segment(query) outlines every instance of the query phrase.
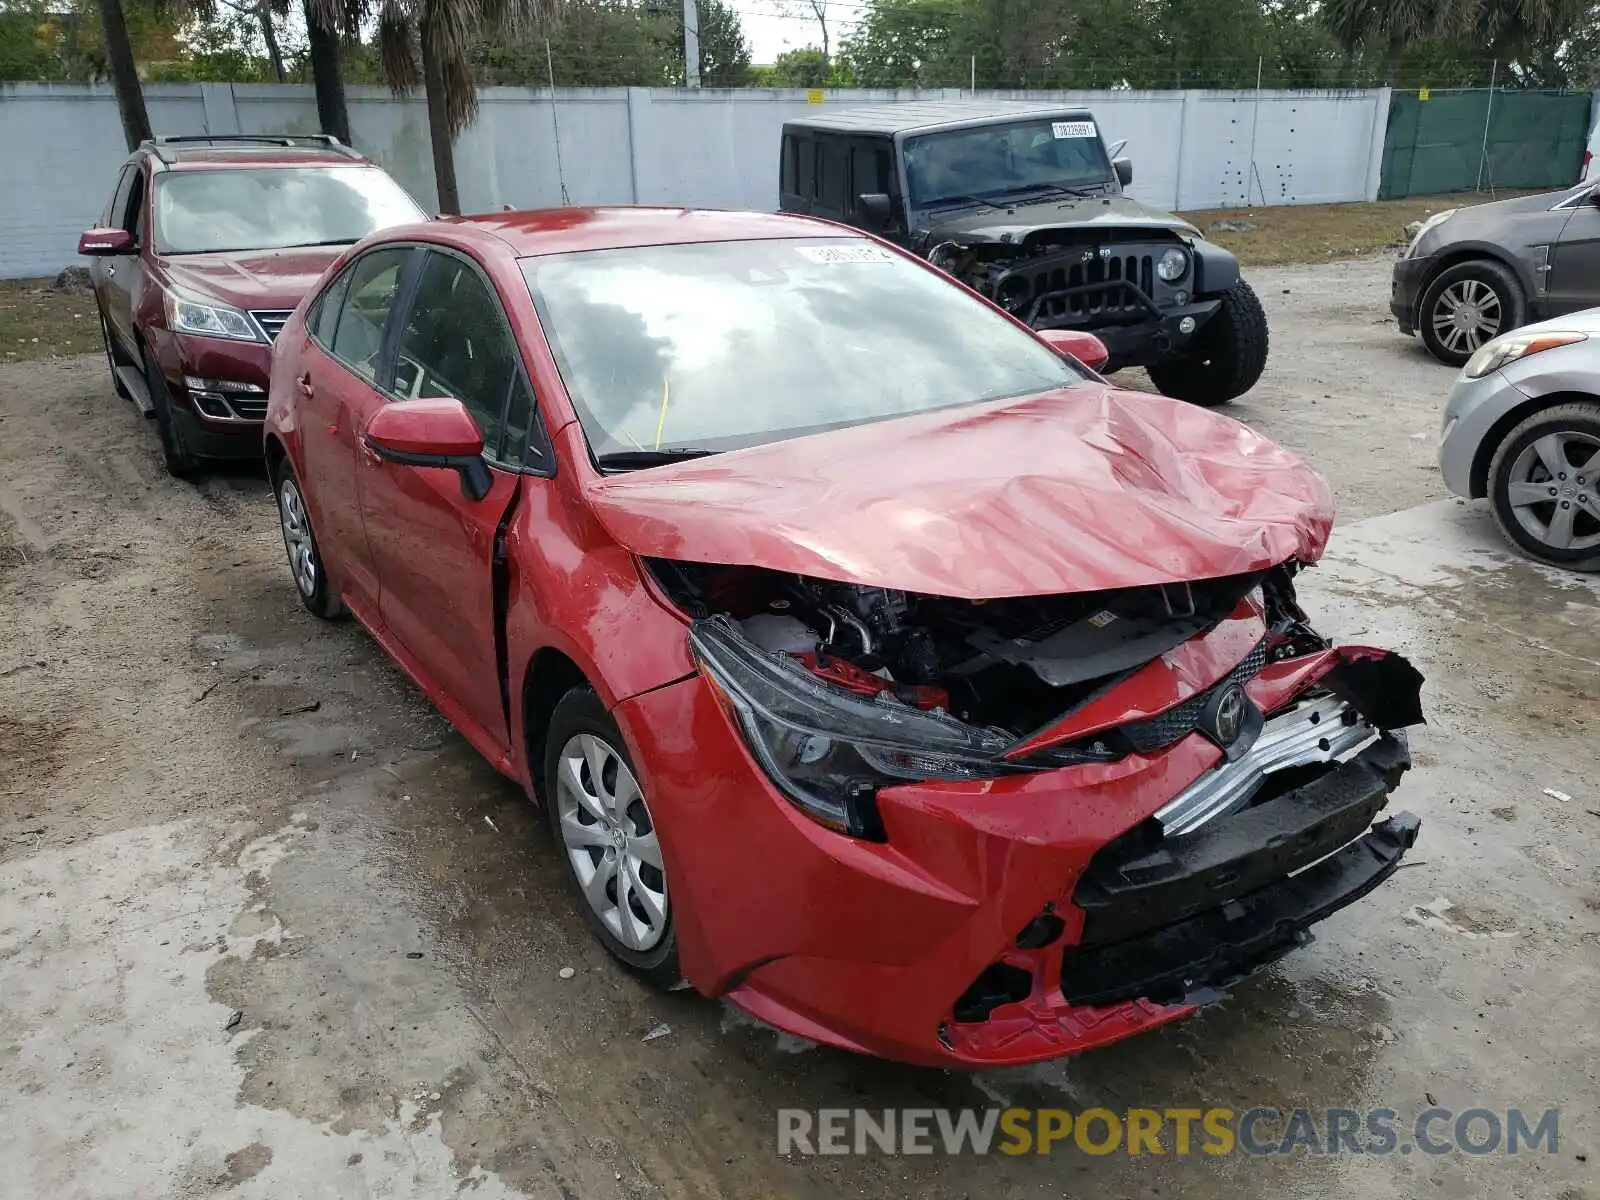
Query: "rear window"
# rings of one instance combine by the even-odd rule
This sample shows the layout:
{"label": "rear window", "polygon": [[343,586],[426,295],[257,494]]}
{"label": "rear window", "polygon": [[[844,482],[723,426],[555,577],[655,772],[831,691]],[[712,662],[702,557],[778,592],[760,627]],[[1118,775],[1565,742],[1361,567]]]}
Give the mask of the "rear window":
{"label": "rear window", "polygon": [[376,167],[338,166],[163,172],[156,187],[156,243],[164,254],[258,250],[353,243],[382,228],[425,219],[422,210],[394,180]]}

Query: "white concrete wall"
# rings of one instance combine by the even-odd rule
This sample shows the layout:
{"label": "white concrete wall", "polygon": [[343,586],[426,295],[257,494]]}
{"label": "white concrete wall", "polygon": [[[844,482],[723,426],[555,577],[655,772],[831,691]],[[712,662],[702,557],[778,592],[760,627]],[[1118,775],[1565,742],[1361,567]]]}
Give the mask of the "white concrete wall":
{"label": "white concrete wall", "polygon": [[[755,90],[691,92],[640,88],[544,90],[493,87],[482,91],[480,116],[458,141],[457,166],[464,207],[470,211],[602,203],[659,203],[758,209],[776,207],[778,132],[784,120],[807,110],[807,92]],[[1134,196],[1167,210],[1375,199],[1389,102],[1387,90],[1352,92],[999,92],[986,97],[1074,102],[1092,108],[1109,142],[1125,138],[1136,165]],[[17,84],[0,87],[0,212],[0,278],[50,274],[73,261],[77,235],[98,220],[125,152],[114,97],[108,86]],[[317,112],[309,85],[148,85],[145,96],[157,134],[315,132]],[[351,87],[349,100],[354,141],[430,207],[435,201],[425,110],[419,97],[400,101],[381,87]],[[961,96],[948,90],[932,93],[828,92],[829,107]]]}

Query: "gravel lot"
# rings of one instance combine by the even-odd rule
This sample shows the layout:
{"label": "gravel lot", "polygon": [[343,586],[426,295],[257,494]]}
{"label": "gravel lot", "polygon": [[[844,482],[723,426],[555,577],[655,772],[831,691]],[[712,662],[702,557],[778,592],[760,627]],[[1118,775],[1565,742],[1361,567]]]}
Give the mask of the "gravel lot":
{"label": "gravel lot", "polygon": [[[0,366],[0,762],[0,1196],[29,1197],[476,1197],[1107,1196],[1598,1197],[1595,997],[1600,981],[1600,779],[1594,752],[1600,669],[1600,589],[1508,558],[1481,511],[1444,500],[1431,454],[1449,373],[1387,320],[1387,260],[1253,271],[1273,325],[1269,375],[1233,414],[1308,456],[1336,486],[1342,527],[1309,592],[1330,631],[1405,649],[1428,675],[1429,724],[1397,801],[1425,819],[1415,867],[1328,924],[1318,942],[1186,1022],[1065,1064],[975,1077],[906,1069],[803,1046],[690,994],[649,994],[612,967],[569,908],[548,837],[520,794],[474,755],[356,626],[321,626],[298,606],[263,478],[246,470],[183,486],[162,474],[153,428],[113,396],[100,356]],[[774,1153],[776,1108],[893,1106],[1386,1105],[1409,1115],[1435,1100],[1451,1108],[1561,1107],[1561,1144],[1555,1156],[1364,1159],[897,1158],[782,1160]]]}

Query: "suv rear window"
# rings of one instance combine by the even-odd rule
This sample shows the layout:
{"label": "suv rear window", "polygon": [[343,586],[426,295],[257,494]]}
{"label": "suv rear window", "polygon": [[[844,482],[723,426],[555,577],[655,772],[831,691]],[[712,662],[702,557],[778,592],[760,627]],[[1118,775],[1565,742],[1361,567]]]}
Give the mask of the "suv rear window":
{"label": "suv rear window", "polygon": [[382,228],[424,219],[424,214],[407,193],[382,170],[371,167],[322,166],[162,172],[156,184],[155,231],[158,249],[169,254],[235,251],[353,243]]}

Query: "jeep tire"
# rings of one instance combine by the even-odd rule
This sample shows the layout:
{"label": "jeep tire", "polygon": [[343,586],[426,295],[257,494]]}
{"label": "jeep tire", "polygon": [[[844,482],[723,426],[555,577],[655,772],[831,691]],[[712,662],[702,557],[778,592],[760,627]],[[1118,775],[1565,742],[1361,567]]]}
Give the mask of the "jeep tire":
{"label": "jeep tire", "polygon": [[1250,285],[1241,279],[1222,294],[1220,307],[1178,355],[1147,368],[1149,376],[1159,390],[1166,395],[1208,408],[1225,404],[1247,392],[1261,377],[1267,360],[1269,336],[1265,312]]}

